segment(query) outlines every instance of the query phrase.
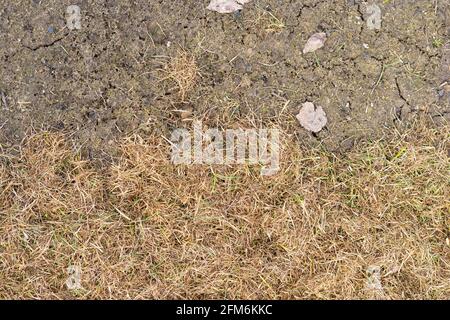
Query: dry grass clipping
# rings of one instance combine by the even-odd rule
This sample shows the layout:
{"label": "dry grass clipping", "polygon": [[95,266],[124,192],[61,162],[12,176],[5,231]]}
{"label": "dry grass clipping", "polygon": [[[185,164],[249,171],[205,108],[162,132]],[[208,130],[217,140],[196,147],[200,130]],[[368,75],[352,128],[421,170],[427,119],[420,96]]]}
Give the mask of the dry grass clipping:
{"label": "dry grass clipping", "polygon": [[176,56],[170,58],[170,60],[166,63],[164,63],[164,67],[161,70],[164,75],[161,80],[169,80],[175,83],[178,91],[179,99],[183,102],[186,100],[187,96],[194,88],[196,84],[197,80],[199,76],[199,69],[197,65],[195,56],[187,51],[181,49],[177,51]]}
{"label": "dry grass clipping", "polygon": [[[0,159],[0,298],[104,298],[109,299],[176,298],[351,299],[445,299],[450,296],[449,233],[449,190],[448,129],[437,131],[421,125],[409,134],[360,146],[343,158],[318,150],[304,150],[294,146],[296,142],[286,137],[280,172],[274,178],[260,177],[259,168],[242,166],[224,167],[192,167],[174,166],[169,163],[169,145],[159,138],[128,137],[120,146],[122,156],[111,168],[95,169],[70,148],[63,136],[47,133],[32,136],[22,145],[18,156],[3,154]],[[67,269],[70,265],[80,266],[82,290],[70,290],[66,287]],[[381,290],[371,288],[367,271],[370,266],[380,267]]]}

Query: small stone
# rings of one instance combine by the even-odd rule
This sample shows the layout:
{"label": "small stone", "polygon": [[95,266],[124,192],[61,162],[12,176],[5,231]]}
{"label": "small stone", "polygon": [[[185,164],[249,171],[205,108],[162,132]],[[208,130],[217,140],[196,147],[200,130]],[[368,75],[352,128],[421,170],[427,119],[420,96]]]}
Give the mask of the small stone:
{"label": "small stone", "polygon": [[232,13],[236,11],[241,10],[243,9],[242,5],[237,2],[234,0],[211,0],[211,1],[207,8],[208,10],[215,11],[219,13]]}
{"label": "small stone", "polygon": [[327,37],[325,33],[316,33],[309,38],[303,50],[303,54],[304,54],[316,51],[318,49],[323,47]]}
{"label": "small stone", "polygon": [[302,126],[307,130],[312,132],[317,133],[323,129],[327,123],[327,117],[323,109],[319,106],[315,107],[313,103],[307,102],[302,105],[302,107],[296,117]]}
{"label": "small stone", "polygon": [[235,17],[239,18],[240,16],[239,11],[243,9],[243,5],[251,1],[252,0],[211,0],[211,1],[207,8],[209,10],[215,11],[221,13],[238,13]]}

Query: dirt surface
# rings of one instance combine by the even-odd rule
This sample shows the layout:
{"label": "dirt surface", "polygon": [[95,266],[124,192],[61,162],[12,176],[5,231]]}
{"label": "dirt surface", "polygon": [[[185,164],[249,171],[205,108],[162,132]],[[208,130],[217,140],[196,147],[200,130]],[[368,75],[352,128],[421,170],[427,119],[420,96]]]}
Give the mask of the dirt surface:
{"label": "dirt surface", "polygon": [[[450,234],[448,174],[450,98],[449,0],[376,0],[382,11],[381,30],[368,30],[366,4],[356,0],[252,0],[237,14],[221,14],[206,10],[209,0],[63,0],[0,1],[0,298],[59,299],[444,299],[450,297],[449,259]],[[280,172],[270,177],[260,175],[260,165],[175,165],[169,161],[170,145],[166,139],[174,128],[192,128],[194,120],[202,120],[205,126],[222,128],[281,128]],[[314,135],[302,128],[295,116],[306,101],[322,107],[327,117],[326,127]],[[70,4],[81,7],[81,30],[68,30],[65,10]],[[306,41],[317,32],[328,36],[324,46],[313,53],[302,54]]]}
{"label": "dirt surface", "polygon": [[[191,110],[190,119],[202,119],[208,126],[231,127],[245,121],[256,126],[271,126],[275,123],[301,140],[313,143],[322,142],[332,150],[346,150],[356,139],[380,137],[386,128],[400,127],[410,122],[421,112],[428,113],[437,123],[449,118],[449,96],[450,54],[448,45],[450,6],[447,0],[377,1],[382,11],[382,26],[380,31],[367,29],[364,4],[357,0],[251,1],[242,12],[235,14],[220,14],[206,10],[207,0],[160,1],[152,0],[54,1],[50,0],[0,1],[0,114],[1,142],[16,143],[33,127],[72,132],[71,138],[91,155],[99,154],[119,137],[132,132],[143,133],[151,131],[168,134],[172,128],[191,125],[189,121],[182,121],[179,110]],[[163,67],[183,50],[195,57],[200,76],[194,87],[181,102],[175,82],[164,79]],[[328,126],[317,135],[312,135],[300,127],[295,117],[300,105],[308,100],[322,106],[328,117]],[[324,48],[304,56],[301,51],[308,38],[316,32],[326,32],[328,39]],[[81,7],[82,29],[70,31],[66,26],[66,7],[75,3]]]}

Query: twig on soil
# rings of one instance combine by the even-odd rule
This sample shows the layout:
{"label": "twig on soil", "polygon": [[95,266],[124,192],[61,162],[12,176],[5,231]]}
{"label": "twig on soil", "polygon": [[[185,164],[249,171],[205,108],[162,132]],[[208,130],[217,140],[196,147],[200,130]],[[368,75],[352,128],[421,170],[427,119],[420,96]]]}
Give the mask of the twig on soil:
{"label": "twig on soil", "polygon": [[3,128],[6,124],[8,121],[7,119],[0,127],[0,130],[3,129]]}
{"label": "twig on soil", "polygon": [[5,93],[2,91],[0,91],[1,100],[4,107],[4,109],[8,109],[8,105]]}
{"label": "twig on soil", "polygon": [[374,91],[381,81],[383,77],[385,69],[385,65],[383,63],[382,68],[382,69],[379,77],[377,81],[371,91],[371,95],[372,95]]}

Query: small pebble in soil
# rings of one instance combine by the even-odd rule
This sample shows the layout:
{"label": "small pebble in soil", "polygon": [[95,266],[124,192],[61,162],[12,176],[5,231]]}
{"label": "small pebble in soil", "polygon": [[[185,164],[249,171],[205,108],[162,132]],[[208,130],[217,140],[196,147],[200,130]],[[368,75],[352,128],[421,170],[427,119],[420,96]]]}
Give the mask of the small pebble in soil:
{"label": "small pebble in soil", "polygon": [[221,13],[233,13],[238,12],[243,9],[243,5],[251,1],[252,0],[211,0],[211,1],[207,8],[208,10],[215,11]]}
{"label": "small pebble in soil", "polygon": [[313,52],[323,47],[327,37],[325,33],[316,33],[309,38],[303,50],[303,54],[310,53],[308,52]]}
{"label": "small pebble in soil", "polygon": [[323,129],[327,123],[327,117],[324,111],[321,106],[316,106],[310,102],[305,102],[302,106],[299,112],[296,117],[300,123],[302,127],[311,132],[317,133]]}
{"label": "small pebble in soil", "polygon": [[215,11],[219,13],[232,13],[236,11],[241,10],[243,9],[242,5],[233,0],[211,0],[211,1],[207,8],[208,10]]}

